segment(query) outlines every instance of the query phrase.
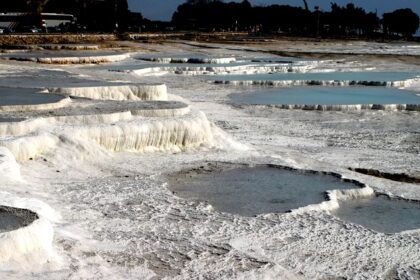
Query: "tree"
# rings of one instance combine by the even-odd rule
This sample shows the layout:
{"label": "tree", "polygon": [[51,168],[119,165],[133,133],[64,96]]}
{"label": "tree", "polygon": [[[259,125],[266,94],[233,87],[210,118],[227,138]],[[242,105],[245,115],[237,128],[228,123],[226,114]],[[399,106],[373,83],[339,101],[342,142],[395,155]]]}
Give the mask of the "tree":
{"label": "tree", "polygon": [[381,22],[383,26],[384,32],[387,34],[399,34],[403,35],[407,37],[411,37],[418,30],[420,23],[419,16],[410,9],[399,9],[390,13],[385,13]]}
{"label": "tree", "polygon": [[41,13],[44,7],[44,5],[49,1],[47,0],[29,0],[28,2],[28,6],[29,6],[31,11],[37,13]]}

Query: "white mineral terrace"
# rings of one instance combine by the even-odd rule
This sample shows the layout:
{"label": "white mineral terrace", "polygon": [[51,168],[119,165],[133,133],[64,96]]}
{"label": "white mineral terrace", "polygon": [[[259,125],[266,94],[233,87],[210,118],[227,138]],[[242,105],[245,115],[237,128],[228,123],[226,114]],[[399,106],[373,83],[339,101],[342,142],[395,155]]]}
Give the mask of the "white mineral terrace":
{"label": "white mineral terrace", "polygon": [[[286,73],[290,72],[303,73],[307,72],[314,68],[314,65],[303,65],[301,66],[297,65],[295,66],[278,64],[270,65],[265,65],[250,64],[246,65],[216,66],[155,66],[145,67],[141,69],[131,70],[118,70],[125,72],[130,72],[140,76],[143,75],[149,74],[170,73],[186,75],[209,75],[232,74],[271,73],[269,72],[278,73]],[[118,71],[117,69],[112,71]]]}
{"label": "white mineral terrace", "polygon": [[34,62],[44,64],[91,64],[108,63],[121,61],[126,59],[131,56],[127,53],[121,53],[105,52],[97,54],[93,53],[86,53],[78,55],[71,53],[56,53],[52,52],[40,53],[39,54],[35,53],[27,52],[22,54],[9,55],[5,55],[0,57],[1,59]]}
{"label": "white mineral terrace", "polygon": [[83,99],[77,99],[65,107],[54,110],[48,107],[33,111],[17,111],[0,114],[0,136],[14,135],[13,136],[28,134],[34,131],[38,130],[42,127],[54,124],[86,125],[106,123],[110,124],[121,121],[130,120],[136,117],[171,117],[187,115],[190,111],[190,106],[184,103],[175,101],[145,101],[141,102],[135,101],[127,101],[123,102],[117,101],[95,101]]}
{"label": "white mineral terrace", "polygon": [[[53,66],[0,59],[0,73],[3,87],[21,85],[43,89],[45,95],[59,95],[63,106],[51,107],[47,104],[5,106],[35,106],[0,109],[0,209],[24,209],[34,219],[19,228],[0,232],[0,279],[385,279],[419,279],[420,263],[420,228],[387,234],[339,218],[333,214],[343,203],[382,194],[399,201],[420,201],[419,184],[367,175],[352,170],[360,168],[416,178],[420,177],[419,147],[420,115],[418,104],[382,105],[244,105],[232,104],[232,96],[271,87],[308,85],[309,81],[231,81],[226,85],[218,85],[199,74],[257,73],[382,71],[418,73],[418,66],[406,60],[377,58],[361,59],[351,56],[315,61],[293,59],[282,64],[283,59],[266,53],[275,50],[323,51],[327,53],[377,53],[418,55],[419,49],[408,43],[388,44],[354,42],[353,44],[314,42],[290,44],[277,43],[225,45],[178,41],[155,44],[129,43],[144,51],[132,55],[118,54],[109,59],[102,51],[74,52],[73,57],[39,56],[39,51],[10,55],[6,57],[25,57],[57,64]],[[219,171],[230,165],[267,165],[309,171],[315,174],[334,174],[335,178],[354,183],[356,188],[328,190],[322,202],[292,209],[287,213],[265,213],[254,216],[244,216],[219,211],[205,199],[195,201],[182,198],[171,191],[167,177],[176,176],[187,170]],[[204,67],[187,65],[170,67],[141,61],[136,57],[165,58],[202,58],[204,63],[227,63],[224,58],[237,58],[226,65]],[[380,86],[405,88],[415,93],[420,91],[418,79],[386,83]],[[328,86],[335,90],[352,84],[346,81],[327,81],[320,86]],[[83,65],[57,65],[61,63],[98,63],[115,61],[107,66]],[[38,74],[64,83],[44,83],[34,77]],[[272,194],[273,203],[282,203],[282,198]],[[80,78],[96,82],[78,84]],[[305,110],[283,110],[284,106]],[[208,168],[215,162],[220,164],[214,169]],[[241,64],[238,59],[255,62]],[[359,83],[353,88],[368,88]],[[78,78],[65,83],[70,76]],[[14,217],[6,216],[5,222]]]}
{"label": "white mineral terrace", "polygon": [[167,88],[165,84],[131,84],[129,85],[125,85],[93,86],[79,87],[57,88],[49,88],[48,91],[52,93],[61,94],[67,95],[75,97],[83,97],[92,99],[105,100],[167,100]]}
{"label": "white mineral terrace", "polygon": [[[0,124],[0,145],[8,148],[18,160],[25,160],[39,156],[46,150],[55,148],[60,142],[85,140],[95,142],[108,150],[117,151],[124,151],[171,150],[193,148],[212,141],[211,126],[204,114],[195,110],[191,111],[189,105],[175,101],[97,101],[82,99],[76,99],[66,107],[54,110],[47,104],[45,108],[38,108],[24,111],[20,110],[5,113]],[[147,86],[133,85],[129,86],[123,86],[80,88],[63,88],[53,90],[62,94],[66,93],[74,96],[93,97],[100,100],[119,99],[127,100],[138,99],[146,100],[153,99],[167,99],[166,85]],[[18,118],[16,122],[11,116]]]}
{"label": "white mineral terrace", "polygon": [[[51,124],[47,120],[39,125],[38,129],[34,130],[33,122],[27,122],[23,124],[19,124],[17,129],[14,124],[10,124],[4,129],[8,131],[15,131],[19,136],[13,138],[5,137],[0,137],[0,145],[7,148],[15,155],[16,159],[22,161],[39,156],[47,150],[56,148],[62,142],[92,141],[111,151],[138,151],[140,152],[152,150],[181,150],[198,147],[202,144],[212,142],[212,131],[210,123],[202,113],[193,111],[183,116],[166,118],[162,117],[147,119],[136,117],[132,117],[119,114],[110,116],[120,120],[108,124],[104,123],[93,124],[71,125],[66,126],[62,124],[48,126],[48,131],[44,128],[44,124]],[[26,136],[24,132],[30,132]]]}
{"label": "white mineral terrace", "polygon": [[0,267],[4,267],[5,263],[21,262],[23,263],[28,255],[32,255],[33,258],[38,258],[39,263],[45,262],[50,256],[52,249],[53,233],[53,229],[50,223],[46,219],[38,217],[38,215],[29,210],[5,206],[0,206]]}
{"label": "white mineral terrace", "polygon": [[236,58],[232,57],[227,57],[223,58],[215,57],[214,58],[208,57],[192,57],[194,58],[188,57],[140,57],[139,59],[146,61],[156,62],[161,63],[185,63],[206,64],[224,64],[236,62]]}
{"label": "white mineral terrace", "polygon": [[101,49],[100,45],[92,44],[47,44],[43,45],[36,45],[31,47],[36,49],[38,49],[37,48],[45,50],[63,50],[82,51],[97,51]]}

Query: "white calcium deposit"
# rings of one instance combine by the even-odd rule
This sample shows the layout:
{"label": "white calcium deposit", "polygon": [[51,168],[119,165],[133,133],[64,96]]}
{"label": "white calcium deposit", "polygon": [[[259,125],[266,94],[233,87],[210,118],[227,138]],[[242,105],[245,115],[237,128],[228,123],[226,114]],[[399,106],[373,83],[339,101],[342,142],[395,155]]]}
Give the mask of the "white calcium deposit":
{"label": "white calcium deposit", "polygon": [[[353,172],[348,168],[365,168],[420,177],[419,146],[420,112],[404,110],[355,110],[341,111],[283,110],[274,106],[231,106],[229,94],[238,92],[239,87],[221,86],[190,75],[177,75],[173,68],[163,75],[143,75],[148,71],[135,73],[111,72],[101,66],[79,66],[75,68],[54,65],[94,80],[124,82],[127,86],[105,87],[53,87],[50,92],[91,99],[75,98],[63,108],[23,112],[0,112],[0,171],[2,190],[0,204],[28,209],[37,213],[40,217],[29,232],[23,231],[12,241],[0,243],[0,278],[5,279],[342,279],[419,279],[420,263],[420,230],[389,234],[380,233],[339,219],[329,212],[340,205],[340,201],[371,196],[378,193],[401,199],[420,200],[419,185],[388,180]],[[268,213],[254,217],[245,217],[216,211],[209,203],[184,200],[169,190],[166,178],[186,169],[204,168],[211,162],[257,165],[271,164],[340,174],[344,179],[358,181],[363,188],[342,191],[330,190],[324,202],[283,213]],[[139,45],[144,49],[156,51],[152,54],[163,58],[168,53],[190,53],[187,57],[239,57],[250,60],[268,54],[255,52],[259,45],[213,45],[217,48],[201,48],[200,44],[188,42]],[[402,62],[378,60],[362,60],[351,56],[345,59],[295,66],[304,71],[342,71],[371,69],[394,71],[416,71],[417,66]],[[26,84],[28,73],[44,70],[47,65],[13,64],[18,62],[0,61],[0,75],[7,75],[9,70]],[[419,53],[409,45],[402,50],[391,44],[356,43],[337,47],[331,51],[355,48],[354,52],[378,50],[381,45],[387,53]],[[132,104],[144,100],[188,101],[188,105],[170,104],[140,108]],[[263,71],[289,71],[290,65],[261,66]],[[260,70],[234,66],[220,69],[221,73]],[[186,72],[197,73],[220,71],[213,69],[189,68],[177,69]],[[413,81],[403,86],[419,91],[418,82]],[[265,51],[276,44],[263,44],[260,48]],[[133,85],[147,83],[149,88]],[[30,239],[30,234],[39,234]]]}
{"label": "white calcium deposit", "polygon": [[91,64],[108,63],[121,61],[126,59],[131,56],[128,54],[107,54],[109,55],[87,56],[83,56],[79,57],[75,56],[54,56],[50,57],[46,56],[16,56],[18,57],[11,56],[7,58],[11,60],[24,61],[34,62],[44,64]]}
{"label": "white calcium deposit", "polygon": [[[0,138],[0,146],[4,146],[12,152],[18,160],[23,161],[39,156],[47,151],[55,148],[62,142],[92,141],[109,150],[114,151],[141,151],[159,150],[163,151],[168,150],[182,150],[190,148],[194,148],[206,143],[211,145],[213,138],[211,125],[203,113],[195,111],[192,111],[185,115],[174,117],[158,117],[153,118],[133,117],[128,120],[123,118],[118,118],[118,122],[106,123],[85,122],[78,124],[53,123],[46,121],[35,130],[29,121],[26,128],[19,125],[19,136],[11,137],[7,136],[7,134]],[[21,132],[29,132],[25,135]],[[13,123],[8,126],[14,127]]]}
{"label": "white calcium deposit", "polygon": [[7,177],[11,179],[19,179],[20,177],[20,167],[17,163],[14,156],[8,149],[4,147],[0,147],[0,174],[5,177]]}
{"label": "white calcium deposit", "polygon": [[189,58],[191,57],[141,57],[140,59],[142,60],[161,63],[186,63],[207,64],[224,64],[236,62],[236,58],[232,57],[199,57]]}
{"label": "white calcium deposit", "polygon": [[157,66],[145,67],[141,69],[133,70],[128,71],[140,76],[145,75],[165,73],[170,73],[186,75],[205,75],[240,74],[246,74],[269,73],[286,73],[290,72],[303,73],[307,72],[314,67],[311,65],[298,65],[294,66],[281,64],[275,65],[263,65],[250,64],[246,65],[240,65],[218,66]]}
{"label": "white calcium deposit", "polygon": [[167,100],[167,88],[165,84],[134,84],[132,85],[126,85],[104,86],[79,87],[59,88],[48,88],[49,92],[69,95],[75,97],[83,97],[92,99],[107,100]]}
{"label": "white calcium deposit", "polygon": [[53,233],[53,229],[50,222],[43,218],[39,218],[29,225],[12,231],[0,233],[0,267],[2,270],[15,269],[21,269],[29,271],[37,270],[36,265],[42,266],[49,261],[52,256]]}

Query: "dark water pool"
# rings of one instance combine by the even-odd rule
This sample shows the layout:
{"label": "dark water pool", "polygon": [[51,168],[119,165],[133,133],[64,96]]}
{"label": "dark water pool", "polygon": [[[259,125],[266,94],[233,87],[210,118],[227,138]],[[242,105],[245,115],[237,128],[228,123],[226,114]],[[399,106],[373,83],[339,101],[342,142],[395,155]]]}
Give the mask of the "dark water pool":
{"label": "dark water pool", "polygon": [[38,218],[37,214],[31,211],[24,209],[15,208],[3,206],[0,206],[0,233],[15,230],[26,226],[30,224]]}
{"label": "dark water pool", "polygon": [[49,94],[37,93],[38,89],[22,88],[14,88],[0,87],[0,106],[25,105],[32,105],[53,103],[57,102],[63,99],[64,97],[59,95]]}
{"label": "dark water pool", "polygon": [[311,204],[319,203],[325,200],[325,192],[328,190],[358,188],[355,184],[347,183],[334,176],[308,172],[304,172],[264,166],[254,168],[242,167],[220,171],[207,172],[201,173],[190,172],[169,179],[169,188],[182,198],[198,201],[207,201],[218,211],[226,212],[248,216],[252,216],[265,213],[279,213],[305,206]]}
{"label": "dark water pool", "polygon": [[379,232],[389,233],[393,233],[420,228],[420,203],[401,200],[390,199],[384,196],[377,197],[367,198],[340,202],[340,208],[334,211],[333,214],[344,220],[361,225]]}

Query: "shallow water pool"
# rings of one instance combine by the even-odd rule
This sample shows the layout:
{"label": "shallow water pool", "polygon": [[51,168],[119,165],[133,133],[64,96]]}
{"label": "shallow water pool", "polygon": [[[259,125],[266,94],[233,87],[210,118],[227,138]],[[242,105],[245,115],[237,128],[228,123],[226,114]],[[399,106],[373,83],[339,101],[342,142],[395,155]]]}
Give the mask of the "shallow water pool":
{"label": "shallow water pool", "polygon": [[327,190],[340,189],[347,189],[358,188],[355,184],[343,182],[338,178],[334,176],[317,173],[289,170],[281,168],[268,167],[263,167],[250,168],[242,167],[218,171],[199,173],[192,172],[169,179],[169,188],[177,195],[183,198],[198,201],[206,201],[212,205],[216,210],[246,216],[252,216],[265,213],[280,213],[312,204],[319,203],[325,200],[325,193]]}
{"label": "shallow water pool", "polygon": [[32,88],[55,87],[73,87],[77,85],[84,86],[93,86],[113,84],[109,82],[92,80],[78,75],[63,71],[47,70],[40,70],[36,72],[36,75],[31,72],[22,72],[18,75],[14,74],[8,75],[2,75],[0,81],[0,87],[8,87],[11,85],[17,85],[21,88]]}
{"label": "shallow water pool", "polygon": [[401,200],[390,199],[384,196],[378,196],[380,197],[366,198],[340,202],[340,208],[334,211],[333,214],[344,220],[361,225],[379,232],[389,233],[402,232],[400,231],[419,229],[420,227],[420,203]]}
{"label": "shallow water pool", "polygon": [[23,105],[32,105],[53,103],[57,102],[63,99],[65,97],[59,95],[38,93],[36,89],[24,88],[12,88],[0,87],[0,106]]}
{"label": "shallow water pool", "polygon": [[235,103],[244,104],[259,104],[263,105],[276,104],[322,105],[341,105],[364,104],[420,104],[420,97],[412,92],[394,88],[378,87],[295,87],[291,88],[277,88],[265,89],[247,94],[234,94],[230,96]]}
{"label": "shallow water pool", "polygon": [[338,81],[371,81],[386,82],[401,81],[418,77],[420,77],[420,73],[402,72],[328,72],[326,73],[284,73],[262,74],[236,75],[219,75],[211,78],[212,80],[225,81],[242,81],[246,80],[255,81],[281,81],[290,80],[321,81],[337,80]]}
{"label": "shallow water pool", "polygon": [[87,57],[96,57],[113,55],[124,54],[120,52],[110,51],[76,51],[60,50],[58,51],[36,51],[17,53],[0,55],[0,58],[6,58],[16,60],[24,60],[32,58],[52,58],[73,57],[75,58],[78,57],[82,58]]}
{"label": "shallow water pool", "polygon": [[38,218],[37,214],[28,210],[24,209],[14,208],[4,206],[0,206],[0,233],[15,230],[24,227],[28,225]]}

